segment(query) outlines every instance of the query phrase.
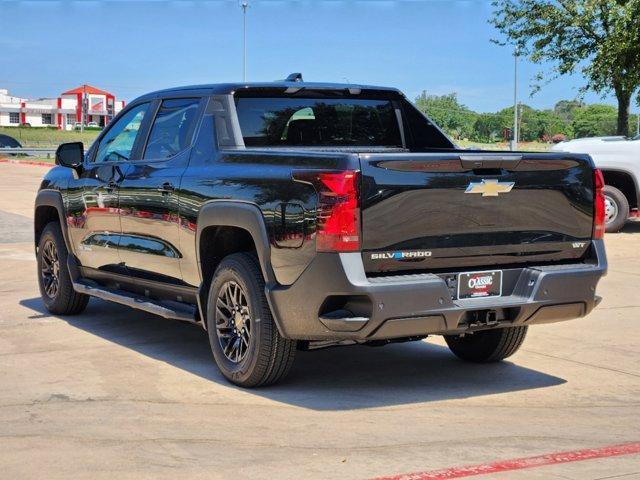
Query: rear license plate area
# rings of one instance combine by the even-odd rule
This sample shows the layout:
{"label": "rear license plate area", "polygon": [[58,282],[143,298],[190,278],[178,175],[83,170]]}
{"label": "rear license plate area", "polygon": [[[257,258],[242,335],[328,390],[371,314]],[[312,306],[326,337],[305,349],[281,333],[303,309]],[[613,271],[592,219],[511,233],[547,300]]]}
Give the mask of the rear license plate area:
{"label": "rear license plate area", "polygon": [[468,272],[458,274],[457,291],[457,298],[460,299],[494,297],[502,295],[502,270],[490,270],[492,271]]}

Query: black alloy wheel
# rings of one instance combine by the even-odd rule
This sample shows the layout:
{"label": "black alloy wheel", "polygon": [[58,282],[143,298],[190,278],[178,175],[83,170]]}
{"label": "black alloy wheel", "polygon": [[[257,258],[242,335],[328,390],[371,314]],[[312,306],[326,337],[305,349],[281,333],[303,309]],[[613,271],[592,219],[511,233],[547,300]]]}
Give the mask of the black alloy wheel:
{"label": "black alloy wheel", "polygon": [[58,252],[55,244],[52,239],[47,239],[42,248],[42,255],[40,272],[41,274],[44,293],[51,299],[55,299],[56,295],[58,294],[60,282],[60,262]]}
{"label": "black alloy wheel", "polygon": [[246,293],[240,285],[234,281],[227,281],[219,291],[216,303],[216,330],[222,351],[227,359],[235,363],[241,362],[245,357],[250,346],[253,319],[252,319]]}
{"label": "black alloy wheel", "polygon": [[71,315],[81,313],[86,307],[89,300],[88,296],[75,291],[68,266],[69,255],[59,222],[53,221],[45,226],[38,240],[36,258],[37,262],[38,282],[42,300],[48,311],[54,314]]}

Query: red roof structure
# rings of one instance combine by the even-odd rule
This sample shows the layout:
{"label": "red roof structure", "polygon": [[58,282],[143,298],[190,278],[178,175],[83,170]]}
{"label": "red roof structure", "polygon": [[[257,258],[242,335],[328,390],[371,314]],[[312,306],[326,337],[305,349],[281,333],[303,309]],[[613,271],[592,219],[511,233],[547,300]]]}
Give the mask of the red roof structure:
{"label": "red roof structure", "polygon": [[86,93],[87,94],[94,94],[101,95],[114,96],[111,93],[86,84],[73,89],[67,91],[62,93],[61,95],[74,95]]}

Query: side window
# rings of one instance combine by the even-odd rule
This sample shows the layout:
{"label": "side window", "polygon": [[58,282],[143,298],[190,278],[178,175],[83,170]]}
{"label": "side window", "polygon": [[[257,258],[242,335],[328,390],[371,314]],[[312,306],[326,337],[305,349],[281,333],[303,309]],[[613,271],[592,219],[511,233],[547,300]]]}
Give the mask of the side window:
{"label": "side window", "polygon": [[96,163],[111,161],[118,161],[129,160],[135,141],[143,119],[149,105],[147,102],[131,109],[112,126],[101,140],[99,144],[95,158]]}
{"label": "side window", "polygon": [[195,121],[200,99],[195,98],[187,99],[172,99],[163,101],[154,121],[147,143],[143,159],[162,159],[170,157],[190,146],[192,127]]}

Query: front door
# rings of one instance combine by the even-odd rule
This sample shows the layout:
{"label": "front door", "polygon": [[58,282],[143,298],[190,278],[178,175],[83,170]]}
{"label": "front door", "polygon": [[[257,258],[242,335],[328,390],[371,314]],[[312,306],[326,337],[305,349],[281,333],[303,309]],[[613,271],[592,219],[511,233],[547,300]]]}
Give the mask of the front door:
{"label": "front door", "polygon": [[132,162],[121,184],[119,201],[122,232],[119,246],[120,256],[130,275],[147,280],[175,283],[183,282],[180,267],[181,250],[179,239],[180,229],[179,202],[181,178],[188,164],[193,136],[200,104],[200,98],[164,99],[158,107],[141,159]]}
{"label": "front door", "polygon": [[130,167],[130,158],[133,153],[141,123],[150,104],[145,103],[133,107],[121,116],[100,139],[98,145],[93,148],[78,179],[71,181],[77,188],[70,188],[67,220],[71,240],[76,254],[86,276],[92,276],[92,270],[98,270],[107,272],[124,273],[121,260],[118,252],[121,230],[119,202],[119,193],[120,185]]}

